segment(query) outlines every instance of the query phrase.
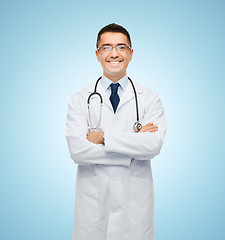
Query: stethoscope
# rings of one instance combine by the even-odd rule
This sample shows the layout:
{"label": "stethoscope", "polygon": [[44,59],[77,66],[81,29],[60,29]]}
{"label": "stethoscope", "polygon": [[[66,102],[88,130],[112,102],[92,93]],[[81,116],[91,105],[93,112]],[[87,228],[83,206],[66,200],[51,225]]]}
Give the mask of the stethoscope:
{"label": "stethoscope", "polygon": [[[94,90],[94,92],[90,94],[87,100],[88,110],[89,117],[90,123],[89,130],[92,131],[100,131],[101,129],[99,127],[101,119],[102,108],[103,104],[103,100],[101,95],[98,91],[97,93],[97,86],[99,82],[102,77],[100,77],[96,82]],[[100,111],[99,120],[96,127],[95,128],[90,126],[93,126],[91,121],[90,106],[90,100],[93,95],[98,95],[100,99]],[[142,126],[140,122],[139,121],[139,116],[138,105],[137,94],[133,83],[131,79],[128,77],[129,80],[132,86],[134,91],[136,107],[137,121],[134,123],[133,128],[135,132],[139,132],[141,130]]]}

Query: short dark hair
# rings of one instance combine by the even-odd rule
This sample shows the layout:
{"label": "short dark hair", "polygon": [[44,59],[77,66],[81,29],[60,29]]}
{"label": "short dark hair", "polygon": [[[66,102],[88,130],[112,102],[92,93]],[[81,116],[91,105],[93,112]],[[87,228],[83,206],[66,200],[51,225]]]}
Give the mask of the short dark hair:
{"label": "short dark hair", "polygon": [[131,42],[130,36],[127,30],[123,27],[114,23],[113,23],[111,24],[110,24],[104,27],[100,30],[98,34],[97,39],[96,47],[98,48],[98,45],[102,34],[107,32],[111,32],[122,33],[127,36],[128,42],[129,40],[130,47],[132,47]]}

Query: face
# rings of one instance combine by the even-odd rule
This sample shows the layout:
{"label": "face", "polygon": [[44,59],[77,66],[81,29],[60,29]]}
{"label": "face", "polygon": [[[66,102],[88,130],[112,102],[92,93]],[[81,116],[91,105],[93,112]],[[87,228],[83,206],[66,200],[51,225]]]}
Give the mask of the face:
{"label": "face", "polygon": [[[103,74],[108,78],[115,82],[117,81],[126,75],[126,70],[132,58],[133,53],[133,49],[128,49],[128,48],[124,51],[117,51],[116,48],[113,48],[112,51],[106,52],[101,49],[97,50],[96,51],[96,55],[98,60],[101,64],[103,69]],[[125,44],[128,46],[130,46],[127,36],[122,33],[109,32],[105,32],[107,33],[102,34],[99,43],[99,48],[103,45],[109,45],[113,47],[115,47],[118,45]]]}

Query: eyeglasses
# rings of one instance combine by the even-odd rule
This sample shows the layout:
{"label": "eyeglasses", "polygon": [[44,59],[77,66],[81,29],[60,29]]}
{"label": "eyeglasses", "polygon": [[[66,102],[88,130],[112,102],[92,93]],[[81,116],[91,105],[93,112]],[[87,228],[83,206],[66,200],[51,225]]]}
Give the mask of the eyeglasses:
{"label": "eyeglasses", "polygon": [[130,47],[125,44],[120,44],[114,47],[110,45],[104,45],[98,48],[97,47],[97,51],[102,50],[104,52],[111,52],[113,48],[115,48],[117,52],[126,52],[128,48],[130,51],[131,49],[131,47]]}

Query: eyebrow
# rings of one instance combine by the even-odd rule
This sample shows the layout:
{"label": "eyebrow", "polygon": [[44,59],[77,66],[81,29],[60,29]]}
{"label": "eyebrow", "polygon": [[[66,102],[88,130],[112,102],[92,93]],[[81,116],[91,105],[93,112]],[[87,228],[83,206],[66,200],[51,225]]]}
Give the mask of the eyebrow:
{"label": "eyebrow", "polygon": [[[114,44],[109,43],[106,43],[102,44],[102,46],[112,46]],[[121,45],[126,45],[126,43],[120,43],[116,44],[116,46]]]}

